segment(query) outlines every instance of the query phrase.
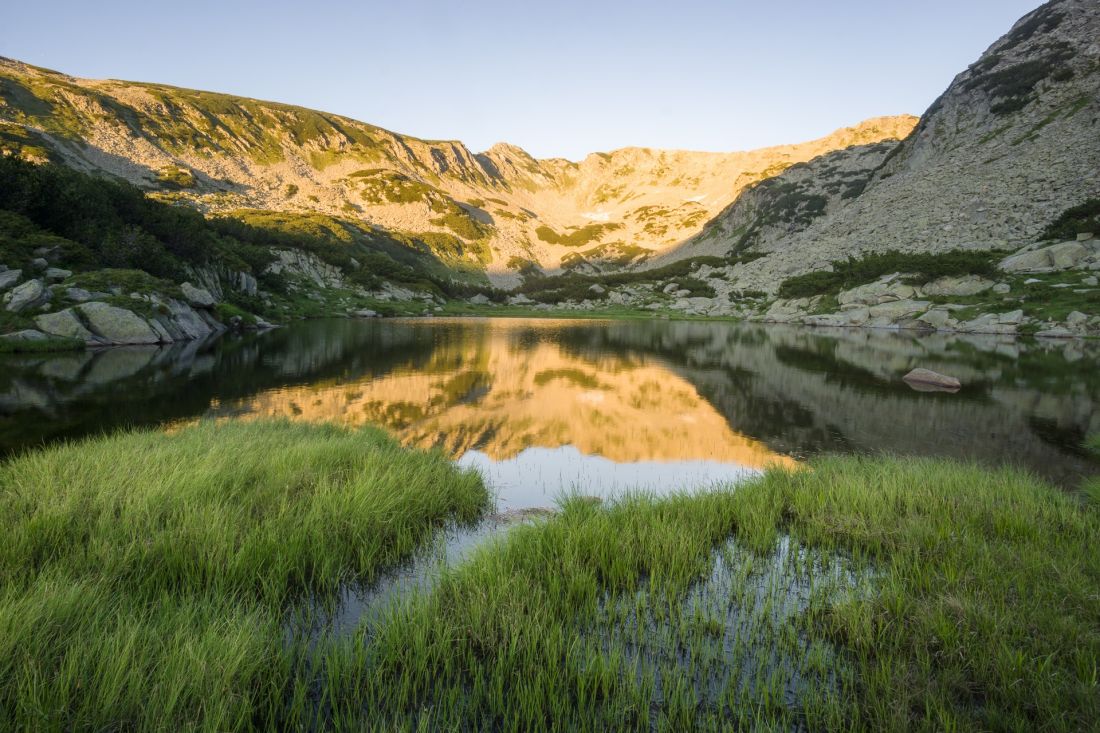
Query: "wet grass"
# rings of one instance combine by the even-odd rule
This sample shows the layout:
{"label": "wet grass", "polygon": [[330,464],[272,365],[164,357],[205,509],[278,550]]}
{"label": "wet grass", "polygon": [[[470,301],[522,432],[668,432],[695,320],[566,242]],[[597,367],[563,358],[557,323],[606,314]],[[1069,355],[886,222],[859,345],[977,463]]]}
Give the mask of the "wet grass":
{"label": "wet grass", "polygon": [[661,498],[632,494],[607,504],[577,496],[563,501],[560,513],[517,526],[489,541],[460,564],[441,566],[433,582],[365,613],[357,630],[320,633],[308,623],[312,608],[332,613],[331,601],[414,554],[443,523],[476,519],[488,500],[483,484],[436,455],[404,451],[378,432],[278,423],[201,424],[173,434],[135,433],[27,454],[0,467],[0,718],[22,729],[733,730],[1086,730],[1100,717],[1100,555],[1100,505],[1051,488],[1026,474],[932,460],[825,458],[800,471],[773,470],[734,489]]}
{"label": "wet grass", "polygon": [[445,520],[474,520],[489,499],[478,476],[459,471],[440,455],[406,451],[380,432],[277,423],[205,423],[168,435],[157,431],[128,433],[24,454],[0,467],[0,718],[16,730],[208,730],[271,729],[292,723],[303,648],[285,637],[286,617],[295,604],[332,594],[350,583],[365,582],[409,555]]}
{"label": "wet grass", "polygon": [[840,730],[1086,730],[1099,717],[1100,554],[1094,551],[1100,520],[1097,509],[1022,474],[926,460],[871,460],[848,458],[818,461],[810,472],[773,471],[736,491],[665,499],[629,498],[609,507],[573,499],[555,519],[518,529],[443,576],[433,591],[395,606],[382,623],[361,630],[360,642],[329,656],[325,707],[332,722],[430,729],[723,730],[733,728]]}

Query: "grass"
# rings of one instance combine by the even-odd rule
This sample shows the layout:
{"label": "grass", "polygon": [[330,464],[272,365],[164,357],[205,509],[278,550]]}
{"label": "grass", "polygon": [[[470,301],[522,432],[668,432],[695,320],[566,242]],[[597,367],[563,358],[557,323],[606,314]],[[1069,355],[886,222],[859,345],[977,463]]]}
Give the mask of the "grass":
{"label": "grass", "polygon": [[838,458],[817,461],[809,471],[774,470],[735,491],[660,499],[632,496],[607,507],[580,499],[567,500],[559,517],[515,531],[444,574],[434,591],[400,604],[330,661],[324,699],[335,724],[413,729],[726,730],[1085,730],[1100,716],[1100,595],[1100,555],[1094,551],[1100,518],[1095,504],[1085,504],[1022,473],[927,460]]}
{"label": "grass", "polygon": [[805,470],[774,470],[737,488],[663,498],[634,494],[610,503],[567,497],[558,516],[517,527],[485,545],[462,564],[442,568],[436,585],[380,608],[355,633],[304,638],[290,630],[314,608],[331,609],[340,590],[364,584],[415,551],[442,522],[475,520],[489,500],[482,482],[436,454],[405,451],[378,431],[283,423],[200,423],[172,433],[134,432],[27,453],[0,466],[0,712],[15,729],[241,730],[245,729],[516,730],[1084,730],[1100,715],[1099,505],[1056,490],[1023,473],[925,459],[825,458]]}
{"label": "grass", "polygon": [[377,430],[350,431],[333,427],[256,422],[194,425],[170,435],[154,431],[126,433],[26,454],[0,466],[0,532],[6,538],[0,551],[0,716],[15,729],[208,730],[270,729],[293,725],[292,701],[301,697],[297,672],[306,653],[300,642],[285,639],[285,619],[293,605],[325,598],[350,583],[366,582],[416,549],[439,523],[475,519],[489,498],[478,476],[455,469],[442,455],[406,451]]}

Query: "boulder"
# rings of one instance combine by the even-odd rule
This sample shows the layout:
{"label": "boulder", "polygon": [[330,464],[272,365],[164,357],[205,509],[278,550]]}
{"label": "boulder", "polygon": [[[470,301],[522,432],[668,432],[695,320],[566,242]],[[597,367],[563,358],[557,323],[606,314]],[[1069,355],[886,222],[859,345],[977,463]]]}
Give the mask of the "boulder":
{"label": "boulder", "polygon": [[490,299],[485,295],[481,293],[478,293],[468,299],[468,302],[475,305],[486,305],[490,303]]}
{"label": "boulder", "polygon": [[606,288],[598,284],[594,284],[589,287],[589,292],[597,295],[601,295],[607,293]]}
{"label": "boulder", "polygon": [[968,275],[960,277],[944,277],[928,283],[921,287],[924,295],[953,297],[958,296],[970,296],[982,293],[991,289],[996,285],[993,281],[979,276]]}
{"label": "boulder", "polygon": [[161,338],[145,320],[131,311],[101,302],[88,302],[77,307],[87,323],[90,330],[105,341],[116,344],[154,344],[160,342]]}
{"label": "boulder", "polygon": [[922,368],[917,368],[912,370],[903,377],[903,380],[913,386],[924,386],[946,390],[957,390],[961,388],[961,382],[956,378],[941,374],[934,371]]}
{"label": "boulder", "polygon": [[[368,309],[364,309],[355,311],[354,316],[361,318],[375,318],[380,316],[376,311]],[[257,320],[257,324],[261,323]],[[271,324],[266,324],[269,326]]]}
{"label": "boulder", "polygon": [[837,295],[838,302],[842,305],[855,303],[873,306],[883,303],[894,301],[911,299],[916,293],[915,288],[900,282],[895,282],[896,274],[873,283],[862,285],[847,291],[843,291]]}
{"label": "boulder", "polygon": [[94,297],[92,293],[82,288],[72,287],[65,290],[67,298],[75,302],[85,302],[94,299]]}
{"label": "boulder", "polygon": [[188,282],[184,282],[179,286],[187,302],[192,306],[202,308],[212,308],[217,302],[213,295],[205,288],[194,286]]}
{"label": "boulder", "polygon": [[935,329],[943,329],[947,327],[951,317],[949,312],[945,310],[937,310],[929,311],[920,316],[917,320],[926,324]]}
{"label": "boulder", "polygon": [[22,278],[22,270],[5,270],[0,273],[0,291],[5,291],[18,283]]}
{"label": "boulder", "polygon": [[49,265],[48,261],[44,258],[38,257],[31,261],[31,264],[34,269],[45,270]]}
{"label": "boulder", "polygon": [[1083,245],[1077,242],[1064,242],[1039,249],[1020,252],[1003,259],[999,266],[1005,272],[1038,272],[1070,269],[1078,264],[1089,254],[1089,250]]}
{"label": "boulder", "polygon": [[26,282],[16,287],[4,297],[7,302],[6,309],[11,312],[17,313],[40,306],[47,302],[50,297],[50,291],[46,289],[42,281],[35,279]]}
{"label": "boulder", "polygon": [[534,301],[523,294],[519,294],[509,297],[508,302],[511,305],[529,305],[534,303]]}
{"label": "boulder", "polygon": [[1100,284],[1100,280],[1095,276],[1090,276],[1082,279],[1082,284],[1089,287],[1095,287]]}
{"label": "boulder", "polygon": [[1042,330],[1034,335],[1039,338],[1049,338],[1054,339],[1073,338],[1077,335],[1068,329],[1063,327],[1056,327],[1048,329]]}
{"label": "boulder", "polygon": [[878,304],[869,308],[869,314],[872,319],[886,318],[892,321],[926,311],[931,303],[927,301],[921,301],[906,299],[897,301]]}
{"label": "boulder", "polygon": [[86,328],[72,308],[53,313],[40,315],[34,319],[36,325],[41,331],[54,336],[65,338],[78,339],[88,344],[98,343],[99,339]]}
{"label": "boulder", "polygon": [[58,282],[66,279],[72,275],[72,271],[55,267],[51,267],[45,270],[45,278],[50,281]]}
{"label": "boulder", "polygon": [[1080,326],[1086,323],[1089,317],[1085,313],[1078,311],[1073,311],[1066,316],[1066,323],[1072,327]]}
{"label": "boulder", "polygon": [[997,283],[997,284],[993,286],[992,291],[997,294],[1003,295],[1009,293],[1011,290],[1011,286],[1007,283]]}

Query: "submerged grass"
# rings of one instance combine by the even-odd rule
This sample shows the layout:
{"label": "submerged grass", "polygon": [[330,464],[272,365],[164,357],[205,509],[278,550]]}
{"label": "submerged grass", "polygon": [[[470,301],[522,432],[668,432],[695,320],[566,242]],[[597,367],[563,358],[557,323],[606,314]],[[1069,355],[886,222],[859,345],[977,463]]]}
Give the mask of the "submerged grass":
{"label": "submerged grass", "polygon": [[[453,729],[663,730],[747,728],[857,730],[1086,730],[1100,717],[1100,555],[1094,548],[1100,525],[1098,510],[1018,472],[931,461],[845,458],[818,461],[810,471],[773,471],[735,491],[664,499],[631,497],[608,507],[570,500],[556,519],[522,528],[445,574],[433,592],[396,606],[382,624],[362,630],[360,641],[330,656],[325,686],[329,713],[338,724]],[[732,583],[723,607],[689,600],[708,584],[724,551]],[[753,562],[769,567],[763,583],[750,581]]]}
{"label": "submerged grass", "polygon": [[0,467],[0,717],[15,729],[232,730],[293,724],[295,712],[291,707],[302,650],[285,639],[285,618],[293,602],[325,596],[349,583],[365,581],[410,554],[441,522],[474,520],[489,499],[478,476],[455,469],[442,455],[408,452],[378,430],[350,431],[334,427],[255,422],[195,425],[175,433],[135,432],[28,453]]}

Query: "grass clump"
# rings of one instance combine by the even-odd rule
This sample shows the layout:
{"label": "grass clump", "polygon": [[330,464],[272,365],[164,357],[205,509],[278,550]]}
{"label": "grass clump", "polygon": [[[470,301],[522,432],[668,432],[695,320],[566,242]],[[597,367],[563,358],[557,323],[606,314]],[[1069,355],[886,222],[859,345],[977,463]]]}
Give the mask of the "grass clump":
{"label": "grass clump", "polygon": [[[433,592],[399,605],[331,668],[328,687],[335,718],[342,723],[458,729],[682,730],[775,729],[907,731],[916,730],[1085,730],[1100,716],[1100,624],[1098,510],[1019,472],[919,459],[834,458],[816,461],[810,470],[773,470],[733,491],[658,499],[632,496],[607,507],[580,499],[567,501],[557,518],[516,531],[445,574]],[[710,585],[720,564],[729,578],[725,606],[694,602],[696,589]],[[792,595],[803,594],[793,613],[778,612]]]}
{"label": "grass clump", "polygon": [[797,298],[837,292],[870,282],[890,273],[901,272],[907,275],[906,281],[918,284],[943,277],[970,275],[993,276],[996,272],[996,253],[977,251],[958,250],[939,254],[921,253],[904,253],[892,251],[868,255],[858,259],[852,258],[831,262],[832,271],[816,271],[788,278],[780,284],[778,295],[783,298]]}
{"label": "grass clump", "polygon": [[577,228],[565,234],[560,234],[548,226],[539,226],[536,230],[536,235],[541,240],[553,244],[570,247],[579,247],[584,246],[600,239],[607,233],[622,228],[623,224],[615,223],[596,223]]}
{"label": "grass clump", "polygon": [[152,431],[125,433],[25,454],[0,466],[0,531],[6,539],[0,552],[0,715],[15,729],[241,730],[293,727],[302,710],[301,643],[284,638],[286,617],[300,602],[321,602],[345,584],[368,580],[411,553],[443,521],[475,519],[489,498],[478,476],[455,469],[443,456],[406,451],[381,432],[299,424],[255,422],[195,425],[171,434]]}

